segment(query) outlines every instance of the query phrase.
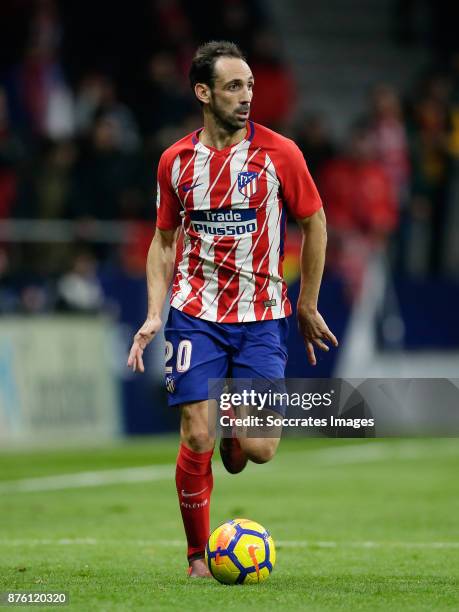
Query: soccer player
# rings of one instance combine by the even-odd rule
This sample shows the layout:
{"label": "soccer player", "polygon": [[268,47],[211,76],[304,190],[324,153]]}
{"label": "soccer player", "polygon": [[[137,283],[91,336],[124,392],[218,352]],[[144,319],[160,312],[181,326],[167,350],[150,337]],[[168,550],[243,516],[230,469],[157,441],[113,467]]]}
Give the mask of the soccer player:
{"label": "soccer player", "polygon": [[[321,201],[300,151],[293,141],[249,120],[250,106],[254,91],[254,77],[239,48],[234,43],[213,41],[203,45],[197,50],[190,69],[190,83],[203,111],[203,127],[172,145],[162,154],[158,168],[156,231],[147,258],[148,310],[146,321],[134,337],[127,364],[135,371],[144,372],[143,351],[160,329],[163,306],[172,281],[171,308],[165,328],[166,348],[166,382],[170,406],[179,406],[181,411],[180,444],[176,468],[176,486],[187,540],[190,576],[207,576],[208,572],[203,557],[209,530],[209,508],[213,482],[211,462],[215,441],[209,431],[208,378],[283,379],[286,361],[287,317],[292,313],[282,272],[286,209],[297,219],[303,235],[301,255],[301,287],[297,310],[299,327],[310,364],[316,365],[315,347],[328,351],[327,341],[337,347],[337,341],[316,308],[323,270],[326,244],[326,223]],[[241,472],[249,459],[258,464],[267,462],[275,455],[279,438],[234,438],[221,440],[220,451],[224,465],[232,473]],[[183,248],[178,256],[175,277],[176,243],[179,231],[183,232]]]}

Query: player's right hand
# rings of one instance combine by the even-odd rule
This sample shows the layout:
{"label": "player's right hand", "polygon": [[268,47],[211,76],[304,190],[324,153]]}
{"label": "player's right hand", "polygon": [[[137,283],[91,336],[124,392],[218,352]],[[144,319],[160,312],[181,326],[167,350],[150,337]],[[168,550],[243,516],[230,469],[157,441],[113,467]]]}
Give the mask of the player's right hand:
{"label": "player's right hand", "polygon": [[143,352],[146,347],[154,337],[161,327],[162,322],[158,316],[153,318],[148,318],[135,335],[134,338],[127,362],[128,367],[132,368],[133,372],[139,371],[143,373],[145,370],[143,360]]}

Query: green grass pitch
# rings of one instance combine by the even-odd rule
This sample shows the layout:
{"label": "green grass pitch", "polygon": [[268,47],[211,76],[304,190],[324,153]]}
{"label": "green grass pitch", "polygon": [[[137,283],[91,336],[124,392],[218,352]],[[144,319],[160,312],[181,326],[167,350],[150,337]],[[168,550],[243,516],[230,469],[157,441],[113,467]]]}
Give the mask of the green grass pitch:
{"label": "green grass pitch", "polygon": [[277,545],[277,564],[271,577],[261,585],[226,587],[212,579],[191,580],[186,577],[185,544],[172,474],[178,440],[168,437],[125,442],[102,448],[28,452],[4,451],[0,453],[0,591],[68,591],[70,598],[69,610],[264,610],[445,610],[459,609],[459,444],[457,440],[283,440],[275,460],[261,467],[251,464],[240,476],[224,474],[218,457],[214,460],[215,480],[211,511],[212,526],[239,515],[258,521],[270,530]]}

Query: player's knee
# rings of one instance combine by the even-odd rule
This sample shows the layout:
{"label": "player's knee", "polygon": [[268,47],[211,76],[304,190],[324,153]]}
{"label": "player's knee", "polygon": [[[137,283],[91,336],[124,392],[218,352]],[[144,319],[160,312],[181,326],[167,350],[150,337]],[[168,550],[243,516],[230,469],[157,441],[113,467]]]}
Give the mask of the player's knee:
{"label": "player's knee", "polygon": [[274,439],[270,439],[254,440],[246,439],[248,443],[247,445],[241,444],[251,461],[258,464],[268,463],[274,456],[276,452],[278,444],[278,440]]}
{"label": "player's knee", "polygon": [[257,449],[251,454],[250,459],[255,463],[261,464],[269,462],[273,458],[275,454],[275,449],[269,447]]}
{"label": "player's knee", "polygon": [[196,429],[189,432],[184,436],[183,442],[192,450],[196,452],[205,452],[212,449],[214,445],[214,439],[209,433],[208,429]]}

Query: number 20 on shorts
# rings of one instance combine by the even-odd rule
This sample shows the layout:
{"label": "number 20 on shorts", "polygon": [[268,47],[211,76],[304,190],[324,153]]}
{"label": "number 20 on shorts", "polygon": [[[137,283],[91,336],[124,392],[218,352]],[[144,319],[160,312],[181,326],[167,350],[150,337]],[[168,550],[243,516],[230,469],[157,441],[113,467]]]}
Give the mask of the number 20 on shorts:
{"label": "number 20 on shorts", "polygon": [[[188,370],[191,362],[192,348],[192,344],[190,340],[181,340],[177,348],[176,367],[177,372],[184,372]],[[165,370],[166,374],[172,373],[174,367],[168,364],[173,357],[174,349],[173,345],[170,341],[166,341],[165,354]]]}

